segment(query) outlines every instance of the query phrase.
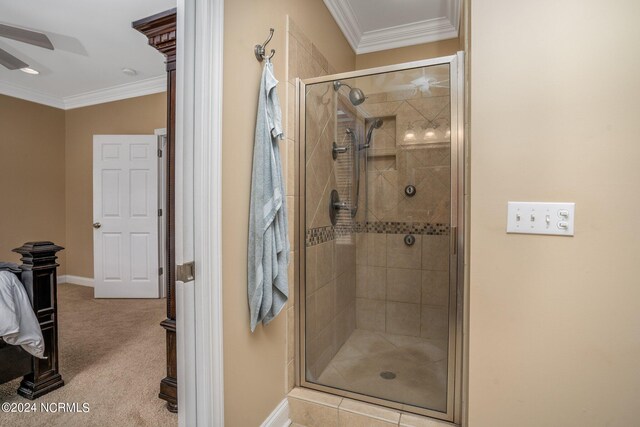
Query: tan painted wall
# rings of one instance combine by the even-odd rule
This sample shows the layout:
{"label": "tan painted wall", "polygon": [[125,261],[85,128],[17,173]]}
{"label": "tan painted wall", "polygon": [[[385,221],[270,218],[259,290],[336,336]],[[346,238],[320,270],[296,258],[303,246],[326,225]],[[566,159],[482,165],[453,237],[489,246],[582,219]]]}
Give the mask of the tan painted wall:
{"label": "tan painted wall", "polygon": [[[2,200],[0,204],[0,260],[18,262],[19,256],[10,251],[28,241],[41,240],[49,240],[66,247],[65,232],[65,192],[64,175],[65,171],[64,140],[65,135],[63,110],[34,103],[6,96],[0,94],[0,184],[2,188]],[[59,273],[64,275],[66,250],[59,254]]]}
{"label": "tan painted wall", "polygon": [[447,40],[381,51],[357,55],[356,58],[356,68],[357,70],[377,67],[387,65],[397,64],[431,58],[433,58],[455,54],[457,51],[462,50],[461,39],[450,39]]}
{"label": "tan painted wall", "polygon": [[153,134],[154,129],[166,127],[166,92],[151,95],[80,108],[66,111],[66,173],[65,182],[66,190],[67,274],[93,278],[93,224],[92,205],[93,201],[92,184],[92,143],[94,134]]}
{"label": "tan painted wall", "polygon": [[[501,427],[506,426],[625,427],[638,424],[638,396],[640,392],[640,281],[638,272],[640,240],[638,229],[640,161],[640,108],[639,3],[634,0],[607,2],[592,0],[517,2],[508,0],[472,1],[471,64],[471,227],[469,427]],[[507,200],[576,201],[575,238],[505,234]]]}
{"label": "tan painted wall", "polygon": [[354,70],[356,57],[321,0],[277,0],[266,2],[236,0],[225,3],[224,85],[223,126],[223,225],[223,273],[224,323],[225,425],[232,427],[256,426],[261,424],[269,414],[285,396],[286,324],[283,313],[266,327],[259,326],[254,334],[250,333],[247,300],[247,243],[250,182],[257,97],[262,66],[253,56],[253,46],[266,38],[270,26],[276,30],[269,48],[275,48],[274,66],[280,83],[279,92],[283,109],[285,105],[286,68],[286,14],[292,18],[338,71]]}

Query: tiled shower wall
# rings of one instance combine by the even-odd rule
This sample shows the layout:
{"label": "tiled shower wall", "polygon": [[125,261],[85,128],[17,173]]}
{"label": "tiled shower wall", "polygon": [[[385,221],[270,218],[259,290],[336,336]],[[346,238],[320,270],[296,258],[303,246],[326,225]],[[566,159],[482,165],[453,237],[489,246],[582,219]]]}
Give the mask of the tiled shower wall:
{"label": "tiled shower wall", "polygon": [[318,378],[332,359],[349,337],[355,328],[356,324],[356,296],[355,245],[351,243],[343,243],[339,240],[334,239],[317,245],[307,247],[306,302],[306,358],[308,378]]}
{"label": "tiled shower wall", "polygon": [[[322,233],[324,239],[306,247],[306,314],[307,330],[305,335],[308,374],[314,377],[319,375],[348,337],[355,327],[355,239],[337,239],[334,233]],[[306,216],[307,227],[318,231],[330,229],[328,210],[330,191],[337,186],[335,164],[331,156],[331,148],[336,132],[335,97],[331,86],[327,84],[314,86],[312,93],[308,94],[307,116],[306,167]],[[287,163],[287,195],[290,208],[294,206],[298,196],[295,192],[295,166],[298,158],[295,144],[296,76],[302,79],[336,73],[333,68],[315,45],[292,20],[288,17],[287,46]],[[293,270],[293,261],[290,270],[290,297],[287,312],[287,393],[295,386],[295,357],[296,341],[294,301],[298,272]],[[291,208],[289,219],[295,218],[297,228],[298,219]],[[295,239],[291,246],[295,249]]]}
{"label": "tiled shower wall", "polygon": [[[445,340],[448,333],[449,271],[450,170],[450,143],[442,140],[437,143],[426,143],[419,140],[417,144],[405,145],[403,139],[410,122],[418,132],[425,120],[449,119],[449,90],[439,88],[430,93],[415,91],[401,91],[392,93],[372,94],[362,106],[371,117],[383,117],[384,123],[381,128],[374,131],[366,171],[367,186],[366,199],[361,197],[360,205],[366,206],[366,212],[359,213],[357,220],[371,224],[366,231],[357,234],[357,262],[356,319],[357,328],[403,335]],[[407,185],[414,185],[417,193],[412,197],[405,196],[404,190]],[[415,235],[415,243],[411,246],[405,245],[404,238],[407,234]]]}
{"label": "tiled shower wall", "polygon": [[[404,143],[403,138],[410,123],[418,133],[424,124],[436,120],[450,119],[450,103],[448,89],[434,88],[430,94],[417,91],[401,91],[389,93],[372,94],[360,108],[370,117],[382,117],[384,122],[381,128],[374,130],[369,155],[366,176],[367,182],[366,219],[363,212],[357,216],[358,221],[385,221],[416,222],[434,224],[448,224],[450,220],[450,142],[442,140],[436,143],[421,142],[419,134],[416,143]],[[404,190],[407,185],[414,185],[417,190],[414,197],[405,196]],[[365,203],[362,191],[360,205]]]}
{"label": "tiled shower wall", "polygon": [[358,233],[357,239],[356,324],[358,329],[370,330],[395,334],[436,339],[446,339],[448,331],[449,271],[449,235],[414,235],[417,241],[411,246],[404,245],[405,234],[388,233]]}

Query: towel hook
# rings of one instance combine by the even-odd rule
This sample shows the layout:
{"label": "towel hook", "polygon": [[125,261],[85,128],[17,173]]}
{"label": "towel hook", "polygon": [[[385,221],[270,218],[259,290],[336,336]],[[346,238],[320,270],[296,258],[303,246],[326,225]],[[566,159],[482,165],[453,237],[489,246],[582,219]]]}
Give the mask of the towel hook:
{"label": "towel hook", "polygon": [[275,49],[271,49],[271,53],[270,56],[265,56],[265,51],[266,45],[270,42],[272,38],[274,33],[274,29],[270,27],[270,33],[267,39],[263,44],[259,44],[255,45],[254,52],[257,60],[261,62],[265,59],[271,59],[275,54]]}

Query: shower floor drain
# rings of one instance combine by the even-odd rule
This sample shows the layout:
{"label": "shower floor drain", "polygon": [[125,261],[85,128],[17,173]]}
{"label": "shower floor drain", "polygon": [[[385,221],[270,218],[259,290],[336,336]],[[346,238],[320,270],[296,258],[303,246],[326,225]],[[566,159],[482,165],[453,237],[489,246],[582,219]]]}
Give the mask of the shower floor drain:
{"label": "shower floor drain", "polygon": [[388,371],[384,371],[380,373],[380,377],[387,380],[391,380],[396,378],[396,374],[393,372]]}

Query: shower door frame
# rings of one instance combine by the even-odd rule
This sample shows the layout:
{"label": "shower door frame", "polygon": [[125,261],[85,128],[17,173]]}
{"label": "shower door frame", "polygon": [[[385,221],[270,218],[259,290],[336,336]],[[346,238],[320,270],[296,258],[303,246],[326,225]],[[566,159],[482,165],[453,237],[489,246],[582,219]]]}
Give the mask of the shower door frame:
{"label": "shower door frame", "polygon": [[[454,55],[393,65],[305,79],[296,79],[296,99],[298,104],[295,121],[298,125],[296,146],[298,158],[297,167],[297,216],[296,235],[298,276],[296,312],[296,335],[299,340],[296,350],[296,385],[353,399],[460,424],[462,419],[463,326],[464,246],[464,192],[465,174],[464,113],[464,52],[459,52]],[[450,211],[450,257],[449,270],[450,278],[448,355],[447,374],[447,407],[446,412],[437,411],[310,382],[306,380],[305,338],[306,268],[306,188],[305,184],[306,158],[305,130],[306,124],[306,85],[322,83],[438,65],[449,65],[450,89],[451,160]]]}

